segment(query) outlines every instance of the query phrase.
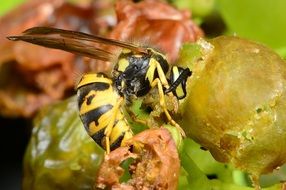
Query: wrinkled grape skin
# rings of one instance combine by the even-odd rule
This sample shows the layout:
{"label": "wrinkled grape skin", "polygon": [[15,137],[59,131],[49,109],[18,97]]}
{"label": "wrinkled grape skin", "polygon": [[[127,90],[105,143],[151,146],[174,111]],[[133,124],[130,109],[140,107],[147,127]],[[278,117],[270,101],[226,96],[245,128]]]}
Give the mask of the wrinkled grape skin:
{"label": "wrinkled grape skin", "polygon": [[70,190],[87,189],[92,189],[95,182],[95,176],[99,166],[103,160],[104,152],[87,134],[82,124],[78,115],[76,99],[73,97],[67,100],[45,108],[37,116],[35,120],[31,138],[26,151],[23,166],[23,181],[22,190],[43,190],[66,189]]}
{"label": "wrinkled grape skin", "polygon": [[188,80],[187,87],[188,95],[185,100],[180,106],[180,110],[183,119],[180,123],[188,135],[210,151],[217,160],[223,162],[230,162],[239,168],[257,176],[263,173],[267,173],[286,162],[286,96],[285,92],[286,64],[280,57],[271,50],[261,45],[240,38],[223,36],[209,41],[213,46],[213,49],[192,65],[193,69],[193,76]]}

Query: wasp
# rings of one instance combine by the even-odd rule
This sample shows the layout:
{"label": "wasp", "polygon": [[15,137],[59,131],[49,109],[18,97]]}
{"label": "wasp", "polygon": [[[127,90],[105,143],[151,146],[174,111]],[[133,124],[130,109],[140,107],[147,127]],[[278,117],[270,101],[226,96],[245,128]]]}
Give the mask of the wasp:
{"label": "wasp", "polygon": [[[169,122],[180,130],[181,134],[185,136],[184,132],[176,122],[172,118],[167,108],[165,101],[165,95],[176,96],[178,100],[183,99],[186,95],[186,81],[192,73],[187,67],[186,69],[176,66],[170,66],[165,55],[152,48],[140,46],[134,44],[92,35],[80,32],[46,27],[34,27],[23,32],[23,35],[17,36],[11,36],[7,39],[15,41],[20,40],[50,48],[59,49],[84,56],[104,61],[111,61],[115,60],[114,53],[108,51],[97,47],[92,43],[102,44],[119,47],[123,50],[116,59],[117,60],[112,72],[112,76],[108,78],[98,74],[84,75],[77,88],[80,113],[83,123],[92,138],[100,145],[108,150],[118,144],[120,145],[125,142],[123,140],[131,135],[130,129],[127,123],[126,123],[120,110],[123,104],[130,104],[134,99],[145,96],[152,88],[158,88],[159,100],[161,106]],[[111,121],[107,122],[106,118],[110,116]],[[104,82],[98,84],[97,80],[103,80]],[[105,143],[101,143],[104,138]],[[113,132],[116,134],[114,137]]]}
{"label": "wasp", "polygon": [[124,116],[121,105],[122,105],[123,97],[119,95],[116,89],[113,84],[113,81],[104,74],[99,74],[96,73],[92,74],[84,74],[77,86],[77,91],[79,114],[83,124],[85,128],[88,133],[97,144],[106,149],[107,153],[115,149],[120,146],[124,146],[126,141],[126,140],[130,139],[133,135],[129,125]]}

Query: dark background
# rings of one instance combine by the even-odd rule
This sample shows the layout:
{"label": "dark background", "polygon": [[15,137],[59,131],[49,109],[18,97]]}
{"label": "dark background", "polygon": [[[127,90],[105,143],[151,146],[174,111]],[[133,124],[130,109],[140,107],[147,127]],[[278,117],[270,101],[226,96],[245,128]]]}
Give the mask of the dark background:
{"label": "dark background", "polygon": [[30,121],[23,119],[9,119],[0,117],[0,153],[1,151],[0,158],[0,190],[17,190],[21,189],[22,171],[22,166],[24,153],[29,140],[31,126],[32,126]]}

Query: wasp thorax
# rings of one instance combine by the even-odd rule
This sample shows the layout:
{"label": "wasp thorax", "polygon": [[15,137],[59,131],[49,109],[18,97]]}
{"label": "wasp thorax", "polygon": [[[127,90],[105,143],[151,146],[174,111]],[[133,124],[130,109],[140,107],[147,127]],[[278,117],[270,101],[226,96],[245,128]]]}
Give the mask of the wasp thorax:
{"label": "wasp thorax", "polygon": [[[151,84],[153,80],[154,80],[158,77],[157,68],[159,65],[162,69],[163,73],[167,73],[168,69],[168,63],[164,55],[148,47],[146,53],[140,53],[128,50],[123,50],[119,56],[117,63],[114,68],[113,72],[113,76],[115,80],[115,85],[119,92],[121,94],[128,97],[135,95],[136,96],[142,96],[148,93],[151,88]],[[124,86],[121,85],[124,84]]]}

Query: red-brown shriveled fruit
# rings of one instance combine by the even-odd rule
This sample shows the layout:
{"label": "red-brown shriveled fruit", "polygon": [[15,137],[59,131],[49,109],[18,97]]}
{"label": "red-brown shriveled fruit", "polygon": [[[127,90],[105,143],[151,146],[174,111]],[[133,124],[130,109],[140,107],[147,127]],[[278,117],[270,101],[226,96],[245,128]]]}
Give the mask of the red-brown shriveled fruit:
{"label": "red-brown shriveled fruit", "polygon": [[[129,142],[129,146],[133,144],[139,144],[140,148],[137,152],[132,153],[129,151],[130,147],[125,147],[121,147],[113,151],[105,157],[105,159],[98,172],[96,187],[99,188],[103,188],[107,187],[115,189],[160,189],[173,190],[177,189],[178,179],[179,175],[180,163],[175,143],[167,129],[162,128],[158,129],[152,129],[144,131],[136,135]],[[119,165],[128,158],[133,158],[134,162],[129,166],[132,178],[125,183],[119,184],[119,178],[123,175],[124,171]]]}

